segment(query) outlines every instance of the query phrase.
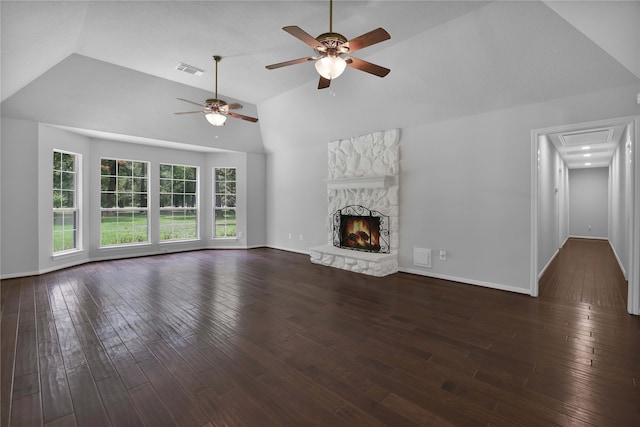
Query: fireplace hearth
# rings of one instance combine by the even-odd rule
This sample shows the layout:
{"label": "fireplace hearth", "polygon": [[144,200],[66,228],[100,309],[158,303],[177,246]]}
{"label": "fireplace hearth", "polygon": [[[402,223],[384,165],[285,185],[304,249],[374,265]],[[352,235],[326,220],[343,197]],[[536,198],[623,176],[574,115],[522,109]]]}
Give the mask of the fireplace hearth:
{"label": "fireplace hearth", "polygon": [[313,263],[378,277],[382,277],[398,272],[399,220],[399,129],[393,129],[346,139],[331,141],[328,145],[328,177],[325,181],[327,185],[327,240],[325,244],[309,248],[310,259]]}
{"label": "fireplace hearth", "polygon": [[389,253],[389,217],[375,210],[371,210],[359,205],[350,205],[336,211],[333,216],[333,243],[336,247],[353,250],[376,253]]}

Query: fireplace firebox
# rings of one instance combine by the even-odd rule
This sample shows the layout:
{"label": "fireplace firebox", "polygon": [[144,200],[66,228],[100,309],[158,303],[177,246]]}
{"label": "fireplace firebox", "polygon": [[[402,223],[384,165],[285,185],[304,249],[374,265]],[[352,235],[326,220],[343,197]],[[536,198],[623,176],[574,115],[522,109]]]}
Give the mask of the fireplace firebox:
{"label": "fireplace firebox", "polygon": [[377,253],[389,253],[389,217],[384,215],[379,212],[374,210],[370,210],[363,206],[357,205],[350,205],[336,211],[333,216],[333,242],[334,246],[346,249]]}

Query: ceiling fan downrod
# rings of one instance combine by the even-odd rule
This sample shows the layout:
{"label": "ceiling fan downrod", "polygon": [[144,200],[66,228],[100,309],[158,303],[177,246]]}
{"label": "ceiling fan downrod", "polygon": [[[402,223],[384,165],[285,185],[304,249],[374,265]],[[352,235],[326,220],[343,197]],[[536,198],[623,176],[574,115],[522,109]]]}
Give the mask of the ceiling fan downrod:
{"label": "ceiling fan downrod", "polygon": [[215,62],[215,99],[218,99],[218,63],[221,59],[221,57],[217,55],[216,54],[213,58]]}

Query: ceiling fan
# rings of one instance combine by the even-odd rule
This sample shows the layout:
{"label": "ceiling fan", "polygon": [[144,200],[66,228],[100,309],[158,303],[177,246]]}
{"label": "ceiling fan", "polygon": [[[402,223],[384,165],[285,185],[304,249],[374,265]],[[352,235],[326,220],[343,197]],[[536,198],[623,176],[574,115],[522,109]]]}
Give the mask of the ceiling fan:
{"label": "ceiling fan", "polygon": [[356,51],[391,38],[388,32],[382,28],[378,28],[355,38],[350,40],[338,33],[333,33],[332,22],[333,1],[330,0],[330,13],[329,32],[322,34],[315,38],[297,26],[282,27],[285,31],[312,47],[316,51],[316,56],[305,57],[266,66],[270,70],[301,63],[317,60],[315,66],[320,76],[318,89],[330,87],[330,81],[340,76],[347,66],[381,77],[385,76],[389,73],[390,69],[350,56],[342,57],[342,55],[350,54]]}
{"label": "ceiling fan", "polygon": [[206,100],[204,104],[202,104],[181,98],[176,99],[202,107],[202,110],[185,112],[175,112],[176,115],[201,113],[205,114],[205,118],[214,126],[223,126],[227,116],[229,116],[256,123],[259,119],[236,113],[229,110],[236,110],[244,107],[238,103],[227,104],[225,101],[218,99],[218,63],[222,58],[219,56],[212,56],[216,64],[215,73],[215,98]]}

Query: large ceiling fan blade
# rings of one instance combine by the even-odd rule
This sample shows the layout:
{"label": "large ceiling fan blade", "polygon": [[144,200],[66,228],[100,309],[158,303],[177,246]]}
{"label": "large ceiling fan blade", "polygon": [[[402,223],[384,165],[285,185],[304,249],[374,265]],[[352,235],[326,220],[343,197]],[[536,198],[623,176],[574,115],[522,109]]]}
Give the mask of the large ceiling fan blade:
{"label": "large ceiling fan blade", "polygon": [[269,65],[265,67],[270,70],[279,68],[291,65],[308,62],[311,61],[318,59],[317,57],[303,57],[305,58],[300,58],[275,64]]}
{"label": "large ceiling fan blade", "polygon": [[240,109],[244,108],[243,107],[241,104],[237,103],[231,103],[233,104],[228,104],[227,106],[229,110]]}
{"label": "large ceiling fan blade", "polygon": [[322,89],[327,88],[330,86],[331,80],[325,78],[321,76],[320,77],[318,85],[318,89]]}
{"label": "large ceiling fan blade", "polygon": [[361,49],[378,43],[387,40],[391,38],[388,32],[382,28],[378,28],[369,32],[359,36],[349,41],[348,40],[349,53],[354,52]]}
{"label": "large ceiling fan blade", "polygon": [[179,100],[196,105],[201,107],[206,108],[206,106],[202,104],[198,103],[188,100],[181,98],[176,98]]}
{"label": "large ceiling fan blade", "polygon": [[348,57],[344,59],[346,60],[348,66],[377,76],[382,77],[386,76],[390,71],[390,69],[368,62],[354,57]]}
{"label": "large ceiling fan blade", "polygon": [[203,111],[192,111],[188,112],[175,112],[174,114],[178,115],[189,114],[202,113],[206,113]]}
{"label": "large ceiling fan blade", "polygon": [[283,28],[283,30],[315,49],[322,51],[326,50],[326,47],[321,43],[309,34],[297,26],[288,26]]}
{"label": "large ceiling fan blade", "polygon": [[258,122],[258,119],[256,118],[251,117],[232,112],[228,112],[227,114],[232,117],[237,118],[248,121],[253,122]]}

